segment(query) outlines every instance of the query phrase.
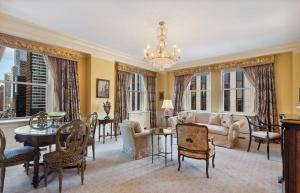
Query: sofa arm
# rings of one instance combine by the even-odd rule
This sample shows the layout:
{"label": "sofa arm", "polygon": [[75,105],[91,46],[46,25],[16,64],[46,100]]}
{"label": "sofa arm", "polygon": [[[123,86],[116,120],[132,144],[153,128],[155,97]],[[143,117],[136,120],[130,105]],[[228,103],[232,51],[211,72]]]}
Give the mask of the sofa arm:
{"label": "sofa arm", "polygon": [[175,128],[177,124],[177,116],[173,116],[173,117],[168,118],[168,122],[170,126],[171,124],[171,127]]}
{"label": "sofa arm", "polygon": [[244,126],[245,122],[245,120],[240,120],[235,122],[229,127],[228,138],[228,142],[229,148],[232,148],[234,145],[238,140],[238,139],[240,132],[240,128],[242,128]]}

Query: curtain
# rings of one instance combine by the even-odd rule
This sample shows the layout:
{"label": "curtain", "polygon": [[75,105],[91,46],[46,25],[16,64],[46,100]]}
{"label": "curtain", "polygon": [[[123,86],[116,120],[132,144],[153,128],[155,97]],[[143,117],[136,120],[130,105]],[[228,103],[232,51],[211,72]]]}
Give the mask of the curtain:
{"label": "curtain", "polygon": [[48,65],[51,72],[54,83],[54,93],[53,95],[55,104],[54,105],[54,111],[66,112],[65,121],[71,121],[76,119],[80,119],[80,107],[79,86],[77,66],[77,62],[60,58],[48,56]]}
{"label": "curtain", "polygon": [[181,111],[182,111],[182,101],[184,92],[188,85],[191,80],[191,79],[193,75],[182,75],[180,76],[175,76],[174,94],[173,96],[174,110],[174,114],[176,114]]}
{"label": "curtain", "polygon": [[[278,125],[278,115],[276,102],[275,81],[274,68],[274,64],[266,64],[264,65],[252,66],[243,68],[246,76],[251,83],[252,83],[255,88],[255,111],[262,122],[269,124],[270,124]],[[275,132],[279,132],[279,129],[275,127]]]}
{"label": "curtain", "polygon": [[150,112],[150,124],[151,128],[153,128],[157,127],[156,112],[156,78],[153,76],[144,76],[144,80],[146,87],[148,103],[148,109]]}
{"label": "curtain", "polygon": [[128,114],[129,94],[129,88],[132,76],[132,74],[128,72],[118,70],[117,72],[116,95],[116,104],[114,116],[116,121],[116,124],[121,123],[123,120],[128,119]]}

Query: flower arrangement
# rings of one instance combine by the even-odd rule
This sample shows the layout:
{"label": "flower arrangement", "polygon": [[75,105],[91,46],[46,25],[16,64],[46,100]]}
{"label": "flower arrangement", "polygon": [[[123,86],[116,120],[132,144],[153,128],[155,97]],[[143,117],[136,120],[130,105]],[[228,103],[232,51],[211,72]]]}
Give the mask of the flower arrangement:
{"label": "flower arrangement", "polygon": [[177,124],[184,124],[185,122],[185,117],[184,117],[180,115],[178,115],[177,120]]}

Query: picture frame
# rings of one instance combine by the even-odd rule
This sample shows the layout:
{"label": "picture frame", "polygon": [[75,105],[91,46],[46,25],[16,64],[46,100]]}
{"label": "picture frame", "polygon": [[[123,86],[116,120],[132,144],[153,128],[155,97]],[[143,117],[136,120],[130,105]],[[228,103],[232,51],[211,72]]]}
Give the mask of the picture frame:
{"label": "picture frame", "polygon": [[96,98],[109,98],[110,80],[109,82],[109,80],[101,79],[96,79]]}

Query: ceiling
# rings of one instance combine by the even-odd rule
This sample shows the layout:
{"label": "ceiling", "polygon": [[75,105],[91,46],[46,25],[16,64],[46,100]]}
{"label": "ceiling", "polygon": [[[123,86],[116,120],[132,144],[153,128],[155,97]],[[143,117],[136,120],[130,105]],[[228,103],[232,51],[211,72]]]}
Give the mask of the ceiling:
{"label": "ceiling", "polygon": [[153,0],[132,0],[122,1],[112,0],[108,1],[100,0],[53,0],[49,1],[33,0],[12,0],[8,1],[0,0],[0,12],[10,15],[71,37],[126,53],[137,59],[143,59],[143,50],[147,44],[156,47],[156,31],[159,20],[165,20],[168,30],[167,43],[170,47],[175,44],[182,49],[182,58],[179,62],[187,62],[226,55],[271,47],[296,41],[300,39],[300,27],[299,23],[300,13],[300,0],[254,0],[250,1],[234,0],[191,0],[185,1],[167,0],[163,1]]}

